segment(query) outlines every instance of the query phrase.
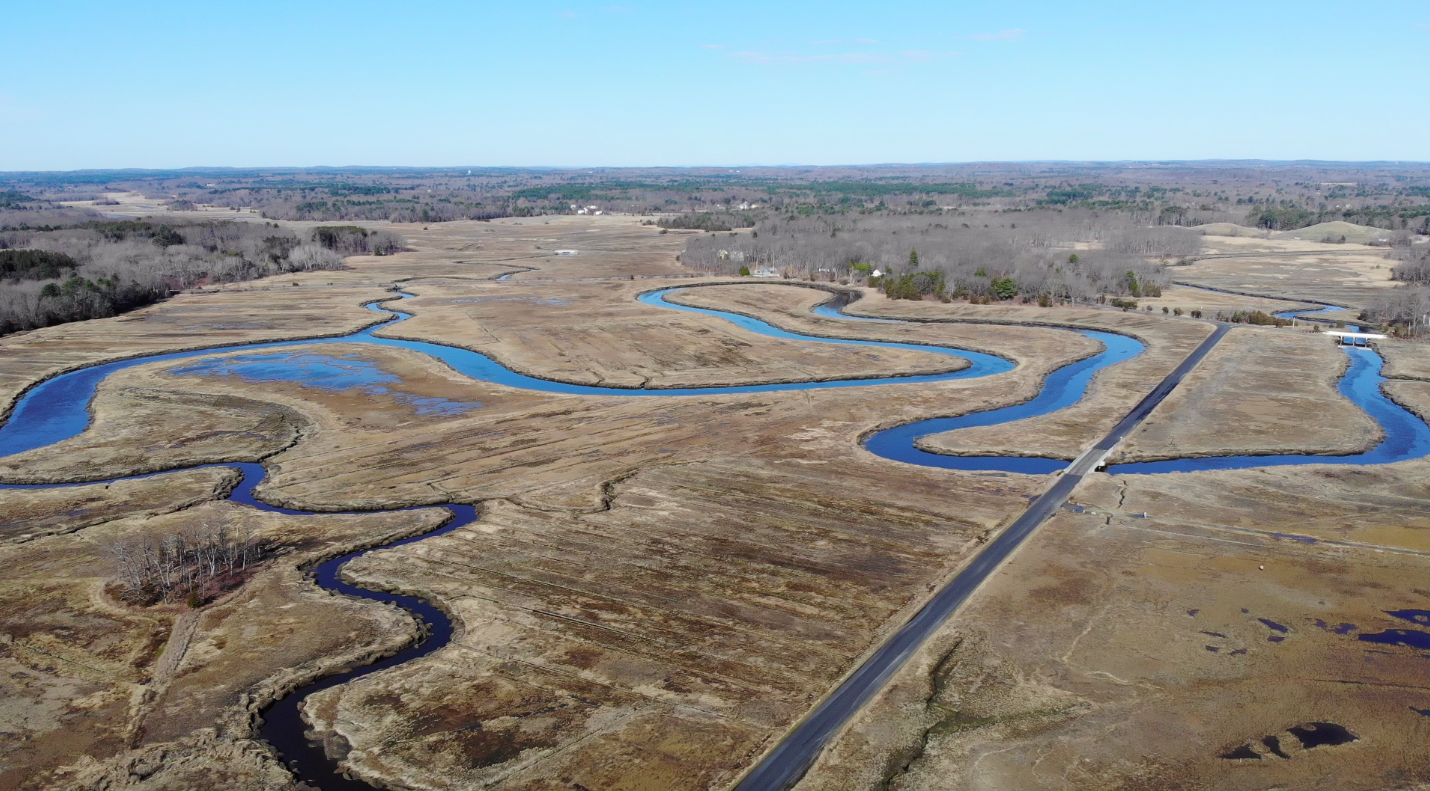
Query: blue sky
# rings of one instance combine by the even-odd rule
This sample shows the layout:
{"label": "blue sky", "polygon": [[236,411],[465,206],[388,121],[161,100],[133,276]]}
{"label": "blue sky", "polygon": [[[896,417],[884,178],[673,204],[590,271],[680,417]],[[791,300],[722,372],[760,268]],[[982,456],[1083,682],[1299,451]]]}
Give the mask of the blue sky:
{"label": "blue sky", "polygon": [[1037,2],[856,3],[432,2],[9,2],[0,25],[0,170],[261,165],[701,165],[1242,158],[1430,160],[1430,2],[1214,2],[1187,3]]}

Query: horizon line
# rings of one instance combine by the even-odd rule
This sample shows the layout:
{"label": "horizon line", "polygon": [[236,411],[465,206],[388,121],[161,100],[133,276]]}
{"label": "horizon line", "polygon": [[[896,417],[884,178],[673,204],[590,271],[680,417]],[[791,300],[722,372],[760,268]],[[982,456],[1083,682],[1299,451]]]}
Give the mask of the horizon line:
{"label": "horizon line", "polygon": [[41,170],[0,170],[0,177],[24,175],[102,173],[126,174],[222,171],[429,171],[452,170],[514,171],[565,171],[747,169],[786,170],[790,169],[879,168],[922,168],[964,166],[1100,165],[1105,166],[1162,165],[1247,165],[1316,166],[1430,166],[1430,160],[1336,160],[1302,159],[1283,160],[1252,158],[1243,159],[1207,158],[1203,159],[1137,159],[1115,160],[1077,159],[982,160],[935,162],[906,162],[819,164],[748,164],[658,165],[362,165],[195,165],[175,167],[100,167]]}

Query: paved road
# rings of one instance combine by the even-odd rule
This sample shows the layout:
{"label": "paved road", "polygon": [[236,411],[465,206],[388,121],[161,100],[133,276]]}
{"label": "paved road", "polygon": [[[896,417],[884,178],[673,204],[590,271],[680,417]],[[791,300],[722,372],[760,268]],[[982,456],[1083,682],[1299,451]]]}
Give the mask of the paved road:
{"label": "paved road", "polygon": [[802,721],[736,785],[735,791],[784,791],[798,782],[822,751],[825,745],[863,705],[869,701],[907,660],[1039,526],[1062,506],[1086,474],[1097,469],[1116,444],[1128,435],[1154,409],[1232,328],[1223,323],[1101,440],[1072,463],[1048,491],[1035,500],[1017,520],[994,539],[969,564]]}

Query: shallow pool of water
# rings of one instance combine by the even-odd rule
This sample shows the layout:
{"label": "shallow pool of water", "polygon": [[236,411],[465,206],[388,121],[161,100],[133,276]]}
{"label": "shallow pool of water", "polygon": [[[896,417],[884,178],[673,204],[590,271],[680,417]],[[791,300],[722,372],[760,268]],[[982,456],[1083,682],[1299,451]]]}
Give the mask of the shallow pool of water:
{"label": "shallow pool of water", "polygon": [[409,319],[411,314],[389,310],[373,302],[367,308],[393,317],[386,323],[344,336],[292,341],[277,341],[168,353],[112,362],[62,374],[39,384],[21,398],[9,420],[0,429],[0,457],[51,445],[80,434],[90,423],[89,405],[100,382],[113,373],[138,365],[182,360],[321,343],[360,343],[402,348],[429,355],[474,380],[541,392],[610,396],[688,396],[857,387],[895,383],[924,383],[986,376],[1011,370],[1014,364],[997,356],[933,345],[836,340],[787,332],[761,321],[739,315],[665,303],[663,295],[679,289],[666,289],[641,295],[641,301],[655,306],[719,316],[760,335],[809,342],[918,350],[968,359],[972,365],[961,370],[938,374],[755,385],[641,389],[584,385],[548,380],[513,371],[479,352],[427,342],[375,336],[374,331]]}
{"label": "shallow pool of water", "polygon": [[370,395],[388,396],[400,403],[411,406],[418,415],[454,416],[466,413],[481,406],[479,401],[456,401],[439,397],[421,396],[402,390],[400,377],[385,370],[376,362],[353,355],[340,356],[290,351],[278,351],[273,353],[200,358],[194,363],[169,370],[171,374],[183,376],[236,376],[249,382],[294,382],[303,386],[332,391],[354,390]]}

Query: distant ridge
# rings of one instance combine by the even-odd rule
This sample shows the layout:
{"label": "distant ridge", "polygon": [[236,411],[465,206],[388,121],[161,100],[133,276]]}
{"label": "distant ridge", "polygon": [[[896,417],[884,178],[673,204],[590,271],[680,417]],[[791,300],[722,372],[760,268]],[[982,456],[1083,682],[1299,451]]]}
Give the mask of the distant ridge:
{"label": "distant ridge", "polygon": [[1191,227],[1207,236],[1252,237],[1278,239],[1289,239],[1320,242],[1324,241],[1363,244],[1392,240],[1393,232],[1385,229],[1358,225],[1342,221],[1330,221],[1298,229],[1268,233],[1265,229],[1244,226],[1228,222],[1212,223]]}

